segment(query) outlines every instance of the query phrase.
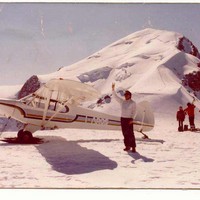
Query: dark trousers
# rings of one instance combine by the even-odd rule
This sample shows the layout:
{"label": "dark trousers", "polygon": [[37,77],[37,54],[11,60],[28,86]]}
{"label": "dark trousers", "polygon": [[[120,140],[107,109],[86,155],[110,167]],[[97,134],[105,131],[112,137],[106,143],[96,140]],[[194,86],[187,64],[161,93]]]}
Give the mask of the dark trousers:
{"label": "dark trousers", "polygon": [[134,133],[133,128],[133,124],[129,124],[129,122],[133,120],[132,118],[121,118],[121,125],[122,131],[124,138],[124,143],[126,147],[136,147],[136,145]]}
{"label": "dark trousers", "polygon": [[190,129],[191,128],[195,128],[194,120],[194,116],[189,116]]}
{"label": "dark trousers", "polygon": [[179,127],[183,128],[183,121],[182,120],[178,120],[179,124]]}

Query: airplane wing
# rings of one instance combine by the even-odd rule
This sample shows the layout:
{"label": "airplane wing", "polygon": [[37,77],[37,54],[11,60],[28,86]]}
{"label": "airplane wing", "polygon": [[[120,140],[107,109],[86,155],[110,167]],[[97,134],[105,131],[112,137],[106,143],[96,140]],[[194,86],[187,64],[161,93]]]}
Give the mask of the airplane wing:
{"label": "airplane wing", "polygon": [[96,89],[91,86],[77,81],[64,79],[52,79],[39,88],[35,93],[34,91],[34,95],[38,96],[42,98],[48,98],[49,94],[51,96],[50,99],[56,100],[60,102],[72,101],[78,103],[86,101],[91,101],[99,98],[100,94]]}

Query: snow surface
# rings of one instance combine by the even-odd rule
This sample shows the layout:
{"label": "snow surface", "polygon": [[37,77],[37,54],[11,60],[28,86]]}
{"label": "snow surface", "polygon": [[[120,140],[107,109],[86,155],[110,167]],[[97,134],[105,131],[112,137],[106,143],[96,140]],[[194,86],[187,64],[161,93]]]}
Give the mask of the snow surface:
{"label": "snow surface", "polygon": [[[0,164],[1,162],[0,185],[1,188],[94,188],[183,188],[200,188],[200,176],[199,171],[200,163],[199,159],[200,149],[199,142],[200,138],[200,134],[195,132],[177,132],[177,125],[176,120],[162,117],[156,125],[154,130],[148,134],[151,140],[143,140],[140,134],[136,132],[137,142],[137,149],[138,153],[128,153],[123,151],[123,140],[121,132],[112,131],[84,130],[69,129],[65,130],[47,131],[38,131],[35,136],[40,137],[44,139],[44,143],[33,145],[23,145],[11,144],[0,142],[0,149],[1,153]],[[13,136],[13,133],[2,133],[5,137]]]}
{"label": "snow surface", "polygon": [[12,98],[10,99],[16,98],[17,93],[21,88],[23,86],[19,85],[15,85],[17,86],[0,86],[0,97],[3,98]]}
{"label": "snow surface", "polygon": [[[176,47],[178,39],[181,35],[177,33],[151,29],[146,29],[130,35],[105,48],[93,55],[73,65],[65,67],[54,73],[38,76],[43,83],[52,78],[61,77],[76,80],[80,77],[87,83],[92,85],[101,91],[102,95],[111,94],[111,84],[115,81],[117,90],[121,88],[128,89],[133,92],[133,99],[137,102],[145,100],[150,102],[155,113],[155,128],[147,134],[151,140],[143,140],[141,133],[136,133],[137,153],[130,153],[124,152],[123,138],[120,131],[111,131],[66,129],[50,131],[37,131],[34,136],[44,138],[44,143],[32,145],[9,144],[0,141],[0,188],[108,188],[155,189],[159,188],[193,189],[200,188],[200,162],[199,158],[200,152],[200,132],[177,132],[176,111],[180,105],[185,106],[188,101],[192,101],[193,95],[189,90],[181,85],[181,79],[184,74],[200,69],[196,65],[199,61],[196,57],[179,51]],[[112,114],[120,114],[119,105],[113,99],[111,103],[95,106],[94,109]],[[199,101],[196,97],[196,126],[200,127]],[[18,132],[3,132],[2,137],[13,137]],[[2,96],[6,96],[3,89],[0,89]],[[91,72],[95,72],[96,77],[91,76]],[[189,124],[187,117],[185,123]]]}

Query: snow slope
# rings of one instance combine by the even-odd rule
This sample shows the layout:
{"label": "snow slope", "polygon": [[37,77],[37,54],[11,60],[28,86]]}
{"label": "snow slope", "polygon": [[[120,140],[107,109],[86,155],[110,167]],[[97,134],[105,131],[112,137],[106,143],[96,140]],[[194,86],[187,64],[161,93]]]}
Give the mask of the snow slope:
{"label": "snow slope", "polygon": [[[193,100],[193,95],[189,88],[183,86],[181,80],[184,74],[199,70],[197,65],[200,61],[197,57],[183,52],[177,49],[178,42],[182,35],[177,33],[152,29],[146,29],[130,35],[108,46],[96,53],[70,66],[64,67],[55,73],[37,76],[42,83],[54,78],[66,78],[81,81],[94,86],[104,95],[111,95],[111,84],[115,81],[117,90],[128,89],[133,92],[133,97],[136,102],[148,100],[151,104],[155,113],[155,128],[148,134],[151,140],[143,140],[141,133],[135,133],[137,140],[137,154],[123,152],[123,139],[120,131],[79,130],[73,129],[46,131],[39,131],[34,134],[38,137],[42,137],[45,143],[32,145],[17,145],[0,142],[0,188],[7,188],[160,188],[164,189],[168,188],[189,189],[200,188],[200,160],[198,159],[200,152],[199,142],[200,138],[199,132],[178,132],[175,115],[179,105],[185,106],[187,102]],[[94,104],[93,109],[114,114],[119,114],[119,106],[113,98],[110,103],[106,103],[99,105]],[[200,128],[199,119],[199,102],[196,97],[196,126]],[[13,136],[13,132],[3,132],[2,137]],[[5,90],[1,89],[1,97]],[[184,123],[188,123],[188,118]]]}
{"label": "snow slope", "polygon": [[[139,101],[143,99],[150,100],[155,111],[161,112],[167,108],[164,103],[166,100],[166,105],[171,103],[172,113],[181,104],[185,104],[193,99],[188,91],[188,88],[184,88],[181,81],[184,75],[195,71],[199,71],[198,63],[200,62],[198,58],[192,55],[179,50],[177,47],[183,35],[173,32],[163,30],[145,29],[134,33],[110,45],[90,56],[72,65],[62,68],[58,71],[50,74],[38,76],[41,82],[45,82],[50,79],[59,77],[76,80],[92,85],[100,91],[102,95],[111,94],[110,86],[112,82],[116,82],[116,88],[128,89],[135,94],[134,98]],[[157,105],[162,105],[159,109]],[[161,94],[163,98],[161,100],[160,96]]]}
{"label": "snow slope", "polygon": [[21,89],[21,85],[18,85],[14,86],[0,86],[0,97],[3,98],[8,98],[15,99],[17,95],[17,92]]}

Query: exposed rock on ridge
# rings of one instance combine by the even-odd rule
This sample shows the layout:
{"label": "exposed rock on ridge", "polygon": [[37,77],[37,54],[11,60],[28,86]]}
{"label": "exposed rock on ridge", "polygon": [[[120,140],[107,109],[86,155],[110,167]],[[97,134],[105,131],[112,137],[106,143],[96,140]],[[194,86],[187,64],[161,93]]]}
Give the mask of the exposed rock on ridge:
{"label": "exposed rock on ridge", "polygon": [[37,76],[35,75],[34,75],[28,79],[25,83],[21,89],[18,94],[18,99],[20,99],[34,92],[38,89],[39,89],[40,85],[40,82]]}
{"label": "exposed rock on ridge", "polygon": [[179,42],[177,48],[181,51],[186,52],[184,53],[188,53],[200,59],[200,55],[197,48],[196,48],[190,40],[185,37],[183,37],[179,39]]}

